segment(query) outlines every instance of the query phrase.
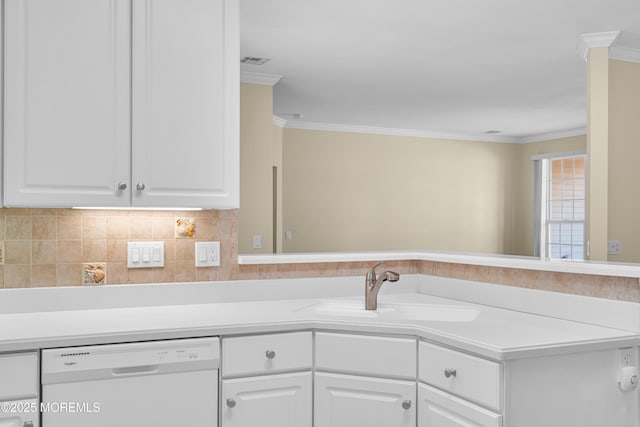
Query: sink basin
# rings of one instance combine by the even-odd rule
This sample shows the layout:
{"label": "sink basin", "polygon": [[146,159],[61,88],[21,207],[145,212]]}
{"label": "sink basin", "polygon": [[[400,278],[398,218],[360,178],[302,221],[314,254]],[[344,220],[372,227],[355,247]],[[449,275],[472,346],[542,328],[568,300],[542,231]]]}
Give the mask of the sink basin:
{"label": "sink basin", "polygon": [[399,321],[404,320],[452,322],[469,322],[474,320],[479,315],[480,310],[473,307],[449,305],[423,304],[384,304],[378,303],[378,310],[364,310],[364,302],[346,301],[323,302],[304,307],[295,311],[304,312],[327,316],[336,316],[354,318],[386,319]]}

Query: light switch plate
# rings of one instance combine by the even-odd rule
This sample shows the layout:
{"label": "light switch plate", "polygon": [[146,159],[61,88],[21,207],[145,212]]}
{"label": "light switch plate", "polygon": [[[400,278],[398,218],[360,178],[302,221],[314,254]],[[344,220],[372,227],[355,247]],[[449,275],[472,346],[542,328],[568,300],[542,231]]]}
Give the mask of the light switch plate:
{"label": "light switch plate", "polygon": [[196,267],[205,267],[220,266],[220,242],[219,241],[215,242],[195,242],[196,256],[195,263]]}
{"label": "light switch plate", "polygon": [[164,267],[164,244],[163,240],[158,242],[128,242],[128,268],[141,268]]}

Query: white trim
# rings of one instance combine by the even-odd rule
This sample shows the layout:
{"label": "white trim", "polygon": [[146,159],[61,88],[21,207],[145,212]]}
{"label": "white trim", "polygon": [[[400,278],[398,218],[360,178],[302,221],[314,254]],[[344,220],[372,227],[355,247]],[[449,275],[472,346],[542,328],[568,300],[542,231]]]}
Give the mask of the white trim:
{"label": "white trim", "polygon": [[640,264],[592,262],[586,261],[551,261],[530,257],[490,254],[482,254],[428,251],[391,251],[387,252],[320,253],[273,254],[255,255],[238,255],[238,263],[242,265],[257,265],[280,264],[338,262],[359,262],[419,260],[461,264],[556,272],[593,275],[640,278]]}
{"label": "white trim", "polygon": [[288,121],[284,119],[274,115],[272,117],[272,124],[278,127],[283,128],[284,128],[287,122]]}
{"label": "white trim", "polygon": [[575,150],[577,151],[564,152],[544,153],[532,155],[530,158],[532,160],[541,160],[546,159],[567,157],[586,156],[586,150]]}
{"label": "white trim", "polygon": [[241,83],[246,83],[266,85],[274,86],[276,84],[282,79],[281,75],[251,72],[245,71],[240,71],[240,79]]}
{"label": "white trim", "polygon": [[462,134],[410,129],[390,128],[330,123],[321,123],[289,120],[285,123],[284,127],[288,129],[294,129],[320,131],[335,132],[360,133],[368,134],[402,136],[428,138],[487,142],[523,144],[582,135],[586,135],[586,127],[522,136],[476,135]]}
{"label": "white trim", "polygon": [[629,62],[640,63],[640,49],[635,48],[626,46],[619,45],[615,45],[610,49],[610,53],[609,58],[611,59]]}
{"label": "white trim", "polygon": [[327,123],[323,123],[296,121],[287,121],[286,128],[291,129],[354,133],[416,137],[442,139],[463,140],[489,142],[505,143],[509,143],[513,142],[514,138],[509,136],[487,135],[475,135],[450,133],[422,130],[393,128]]}
{"label": "white trim", "polygon": [[586,135],[587,131],[586,127],[577,128],[557,131],[537,134],[521,137],[515,138],[514,141],[516,143],[520,143],[524,144],[550,140],[555,139],[559,139],[577,136]]}
{"label": "white trim", "polygon": [[580,37],[577,48],[578,54],[586,61],[587,61],[590,49],[598,47],[611,47],[622,31],[617,31],[613,31],[582,34]]}

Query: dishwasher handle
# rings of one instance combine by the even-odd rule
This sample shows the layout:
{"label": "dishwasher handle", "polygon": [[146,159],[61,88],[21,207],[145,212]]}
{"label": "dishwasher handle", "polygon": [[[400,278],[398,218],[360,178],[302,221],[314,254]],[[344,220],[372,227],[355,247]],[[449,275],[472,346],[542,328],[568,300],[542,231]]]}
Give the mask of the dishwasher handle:
{"label": "dishwasher handle", "polygon": [[157,373],[159,370],[159,365],[143,365],[139,366],[135,366],[112,368],[112,376],[123,376],[144,374],[148,374]]}

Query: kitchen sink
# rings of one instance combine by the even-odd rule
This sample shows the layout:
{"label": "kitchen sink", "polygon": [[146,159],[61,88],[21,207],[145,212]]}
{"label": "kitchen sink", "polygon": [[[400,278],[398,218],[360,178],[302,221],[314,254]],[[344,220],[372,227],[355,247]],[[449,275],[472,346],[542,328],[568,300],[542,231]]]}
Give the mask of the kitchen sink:
{"label": "kitchen sink", "polygon": [[481,312],[477,308],[466,306],[427,304],[400,304],[388,303],[384,304],[378,303],[378,310],[365,310],[364,306],[364,302],[348,301],[332,301],[330,302],[321,302],[295,310],[298,312],[311,313],[323,316],[334,316],[351,318],[374,319],[385,319],[399,321],[403,320],[449,322],[468,322],[473,321]]}

